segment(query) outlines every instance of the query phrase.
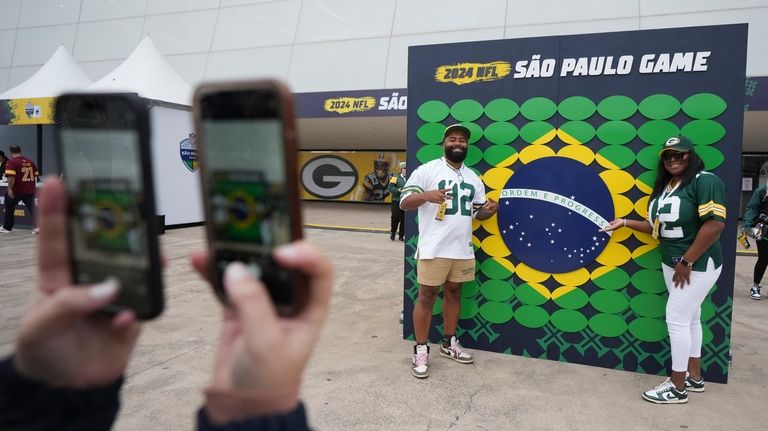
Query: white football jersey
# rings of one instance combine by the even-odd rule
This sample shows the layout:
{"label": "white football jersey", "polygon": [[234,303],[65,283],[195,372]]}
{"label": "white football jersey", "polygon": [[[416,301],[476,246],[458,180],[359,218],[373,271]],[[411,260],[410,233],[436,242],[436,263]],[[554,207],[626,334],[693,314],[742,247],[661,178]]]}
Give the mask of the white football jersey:
{"label": "white football jersey", "polygon": [[408,179],[402,191],[401,202],[411,195],[437,189],[451,189],[448,193],[452,198],[446,201],[447,206],[442,220],[435,220],[440,204],[426,202],[418,208],[419,237],[416,258],[421,259],[431,259],[437,257],[457,259],[474,259],[474,250],[472,244],[472,219],[477,211],[485,202],[485,188],[479,177],[463,164],[459,170],[449,165],[443,156],[417,168]]}

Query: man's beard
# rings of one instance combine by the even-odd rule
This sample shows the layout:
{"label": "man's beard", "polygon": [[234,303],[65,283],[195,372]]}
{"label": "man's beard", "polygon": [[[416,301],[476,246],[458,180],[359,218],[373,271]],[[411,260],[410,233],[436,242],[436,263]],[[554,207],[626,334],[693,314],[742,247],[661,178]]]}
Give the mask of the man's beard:
{"label": "man's beard", "polygon": [[467,148],[462,149],[458,149],[459,151],[454,152],[452,149],[446,148],[444,150],[445,157],[450,161],[456,163],[461,163],[465,160],[467,153]]}

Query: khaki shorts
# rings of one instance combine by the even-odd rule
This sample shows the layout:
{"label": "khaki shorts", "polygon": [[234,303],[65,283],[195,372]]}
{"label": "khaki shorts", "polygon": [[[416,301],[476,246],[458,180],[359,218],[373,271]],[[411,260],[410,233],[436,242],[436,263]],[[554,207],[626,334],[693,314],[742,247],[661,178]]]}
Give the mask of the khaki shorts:
{"label": "khaki shorts", "polygon": [[445,281],[456,282],[466,282],[474,280],[475,276],[475,259],[461,259],[435,258],[433,259],[422,259],[418,260],[417,271],[417,280],[419,284],[429,286],[441,286]]}

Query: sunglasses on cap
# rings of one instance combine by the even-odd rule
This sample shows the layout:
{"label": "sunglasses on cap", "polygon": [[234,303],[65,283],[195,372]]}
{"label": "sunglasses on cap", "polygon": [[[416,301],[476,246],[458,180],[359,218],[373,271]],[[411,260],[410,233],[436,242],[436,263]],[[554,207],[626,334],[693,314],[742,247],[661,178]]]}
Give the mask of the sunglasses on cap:
{"label": "sunglasses on cap", "polygon": [[666,162],[671,161],[681,161],[685,159],[688,152],[667,151],[661,155],[661,159]]}

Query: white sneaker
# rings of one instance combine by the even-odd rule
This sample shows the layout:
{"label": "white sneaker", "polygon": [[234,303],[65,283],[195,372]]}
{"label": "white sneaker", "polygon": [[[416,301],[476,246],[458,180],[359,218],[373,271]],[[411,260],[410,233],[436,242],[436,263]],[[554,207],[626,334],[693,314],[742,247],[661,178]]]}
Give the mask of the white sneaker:
{"label": "white sneaker", "polygon": [[414,346],[414,353],[412,359],[412,374],[416,377],[422,379],[428,377],[429,375],[428,358],[429,360],[429,346],[425,345],[420,345],[418,344]]}
{"label": "white sneaker", "polygon": [[32,233],[33,235],[37,235],[39,233],[39,229],[40,228],[36,227],[32,229]]}
{"label": "white sneaker", "polygon": [[13,232],[11,230],[7,230],[3,227],[0,227],[0,233],[9,233]]}
{"label": "white sneaker", "polygon": [[663,383],[658,386],[643,393],[642,397],[647,401],[658,404],[669,404],[688,403],[688,394],[686,388],[679,392],[669,378],[667,378]]}
{"label": "white sneaker", "polygon": [[753,285],[750,289],[750,295],[751,299],[756,300],[762,300],[761,291],[762,286],[758,285]]}
{"label": "white sneaker", "polygon": [[473,355],[463,349],[458,340],[455,336],[451,336],[450,343],[448,346],[443,346],[441,343],[440,350],[440,355],[454,360],[457,362],[464,364],[469,364],[473,362]]}

